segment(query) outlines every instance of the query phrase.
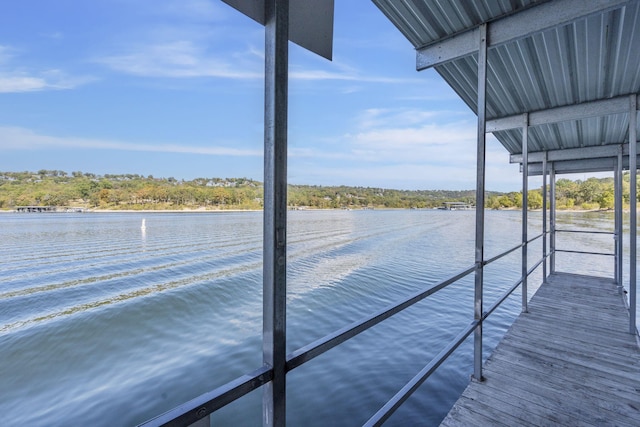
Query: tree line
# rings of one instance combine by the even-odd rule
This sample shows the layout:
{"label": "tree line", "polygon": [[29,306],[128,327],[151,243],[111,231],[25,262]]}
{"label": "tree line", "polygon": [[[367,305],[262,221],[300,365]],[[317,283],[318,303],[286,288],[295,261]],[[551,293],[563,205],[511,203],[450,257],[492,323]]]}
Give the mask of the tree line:
{"label": "tree line", "polygon": [[[614,178],[598,178],[592,177],[585,180],[578,180],[574,181],[564,178],[556,180],[556,209],[581,209],[588,210],[601,209],[606,210],[614,208]],[[513,208],[522,208],[522,192],[513,192],[506,194],[489,196],[486,203],[486,207],[494,209]],[[541,209],[543,201],[542,189],[535,189],[528,192],[528,209]],[[626,171],[623,175],[622,190],[623,206],[628,207],[630,203],[630,174]],[[636,188],[640,190],[637,182]]]}
{"label": "tree line", "polygon": [[[22,206],[76,206],[90,208],[119,210],[214,209],[261,209],[263,202],[263,186],[261,182],[246,178],[199,178],[187,181],[173,178],[158,178],[136,174],[100,175],[78,171],[41,170],[36,172],[0,172],[0,209],[12,209]],[[323,208],[327,209],[354,208],[431,208],[440,206],[445,202],[462,202],[471,204],[475,203],[475,190],[458,191],[436,190],[401,190],[365,187],[334,186],[288,185],[288,203],[291,208]],[[556,180],[557,208],[613,209],[613,179],[590,178],[586,181]],[[488,192],[486,198],[486,207],[494,209],[522,208],[522,194],[518,192],[505,193]],[[530,190],[528,200],[530,209],[539,209],[542,205],[542,190]],[[629,175],[625,174],[623,186],[627,206],[629,198]]]}

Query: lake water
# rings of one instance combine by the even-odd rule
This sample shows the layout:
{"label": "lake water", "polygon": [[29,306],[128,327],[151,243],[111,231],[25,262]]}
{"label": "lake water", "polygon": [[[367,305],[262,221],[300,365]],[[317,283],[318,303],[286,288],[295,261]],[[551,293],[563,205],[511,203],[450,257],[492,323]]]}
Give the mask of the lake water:
{"label": "lake water", "polygon": [[[212,213],[1,214],[0,224],[0,426],[130,426],[140,423],[261,366],[262,284],[262,212]],[[425,289],[473,264],[475,212],[426,210],[376,211],[295,211],[289,213],[287,348],[292,351],[421,289]],[[288,374],[288,425],[323,426],[360,426],[445,346],[473,318],[473,274]],[[470,338],[389,420],[388,425],[434,425],[442,419],[467,383],[472,369],[472,343]],[[488,258],[516,245],[521,238],[521,212],[508,211],[487,212],[485,253]],[[489,305],[520,277],[520,251],[485,268],[485,307]],[[212,415],[214,425],[252,426],[261,424],[261,389]],[[521,309],[518,290],[485,324],[486,357]],[[558,270],[612,277],[613,258],[557,254]],[[559,213],[558,228],[613,231],[613,214]],[[565,233],[558,237],[558,248],[613,252],[612,236]],[[541,212],[530,214],[530,238],[541,232]],[[529,247],[530,264],[541,258],[541,238]],[[531,294],[543,277],[539,268],[530,279]],[[140,230],[143,217],[147,230]]]}

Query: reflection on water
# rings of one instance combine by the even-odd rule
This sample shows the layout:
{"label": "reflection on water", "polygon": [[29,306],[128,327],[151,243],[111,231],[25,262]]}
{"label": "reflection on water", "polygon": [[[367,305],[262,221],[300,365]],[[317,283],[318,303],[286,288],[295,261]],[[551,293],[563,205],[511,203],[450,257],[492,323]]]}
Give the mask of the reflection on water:
{"label": "reflection on water", "polygon": [[[157,214],[94,214],[0,215],[0,284],[0,426],[135,425],[260,366],[262,315],[262,213]],[[413,211],[306,211],[289,213],[287,347],[290,352],[412,293],[428,287],[473,264],[475,212]],[[473,276],[468,277],[290,373],[288,380],[288,421],[293,425],[361,425],[455,336],[473,317]],[[390,420],[389,425],[435,424],[440,420],[464,387],[471,371],[471,342],[467,342]],[[520,243],[520,212],[488,212],[485,251],[488,258]],[[516,252],[487,267],[485,301],[488,306],[520,276],[520,252]],[[260,394],[259,390],[213,415],[220,425],[251,425],[260,424]],[[558,254],[558,270],[611,277],[613,261],[605,257],[577,258],[571,254]],[[518,313],[520,297],[516,294],[488,320],[485,329],[487,353]],[[614,217],[607,214],[558,214],[558,227],[611,231]],[[610,235],[562,234],[557,245],[602,252],[614,249]],[[530,265],[539,260],[543,245],[539,239],[529,250]],[[541,215],[535,212],[530,220],[530,236],[540,233]],[[532,289],[540,282],[541,274],[538,270],[530,281]]]}

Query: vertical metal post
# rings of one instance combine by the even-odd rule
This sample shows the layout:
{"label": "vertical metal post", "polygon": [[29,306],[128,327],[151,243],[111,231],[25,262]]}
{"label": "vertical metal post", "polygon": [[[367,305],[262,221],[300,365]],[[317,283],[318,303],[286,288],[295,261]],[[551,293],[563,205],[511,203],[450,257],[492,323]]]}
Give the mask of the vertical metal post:
{"label": "vertical metal post", "polygon": [[618,293],[622,295],[623,285],[623,246],[622,201],[622,185],[623,151],[622,146],[619,146],[614,175],[614,197],[615,247],[615,280],[617,285]]}
{"label": "vertical metal post", "polygon": [[553,163],[551,163],[550,172],[550,241],[550,274],[555,274],[556,236],[556,189],[555,168]]}
{"label": "vertical metal post", "polygon": [[637,334],[636,323],[636,278],[637,228],[637,97],[634,93],[630,98],[629,125],[629,159],[630,181],[630,256],[629,295],[630,319],[630,333]]}
{"label": "vertical metal post", "polygon": [[286,422],[286,269],[287,159],[288,85],[288,48],[289,0],[267,0],[265,4],[265,76],[264,175],[263,286],[263,362],[273,368],[273,380],[263,387],[263,426],[285,426]]}
{"label": "vertical metal post", "polygon": [[542,231],[543,235],[542,237],[542,241],[543,251],[542,249],[543,263],[542,265],[543,269],[543,283],[547,283],[547,152],[545,152],[543,159],[542,167],[543,179],[542,191],[543,195],[542,210]]}
{"label": "vertical metal post", "polygon": [[483,303],[483,274],[484,252],[484,216],[485,194],[485,165],[486,143],[486,90],[487,68],[487,23],[480,25],[480,35],[478,57],[478,87],[477,110],[478,121],[477,132],[477,157],[476,200],[475,249],[475,262],[476,266],[474,296],[474,319],[479,322],[474,332],[474,378],[478,381],[482,381],[482,325]]}
{"label": "vertical metal post", "polygon": [[522,259],[521,263],[522,271],[522,312],[528,312],[527,264],[528,246],[527,242],[528,238],[528,127],[528,112],[523,115],[522,142],[522,165],[523,167],[522,176],[522,241],[523,245],[522,250]]}
{"label": "vertical metal post", "polygon": [[203,418],[189,425],[188,427],[210,427],[211,422],[210,421],[210,415],[208,415]]}

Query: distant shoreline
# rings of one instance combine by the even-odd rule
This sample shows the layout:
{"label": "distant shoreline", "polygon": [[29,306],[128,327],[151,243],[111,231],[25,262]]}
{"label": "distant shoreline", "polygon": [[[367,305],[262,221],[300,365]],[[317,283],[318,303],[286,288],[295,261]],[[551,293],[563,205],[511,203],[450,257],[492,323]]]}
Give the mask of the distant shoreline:
{"label": "distant shoreline", "polygon": [[216,209],[212,210],[200,209],[177,209],[155,210],[121,210],[99,209],[91,209],[86,212],[89,213],[223,213],[228,212],[232,213],[236,212],[260,212],[263,210],[239,209]]}
{"label": "distant shoreline", "polygon": [[[182,209],[150,210],[129,210],[121,209],[123,210],[107,209],[88,209],[81,213],[95,213],[223,213],[227,212],[231,213],[236,212],[260,212],[263,210],[237,209],[213,210],[195,209]],[[0,214],[5,213],[18,213],[13,209],[11,210],[0,210]],[[41,212],[44,214],[69,213],[73,213],[71,212]]]}
{"label": "distant shoreline", "polygon": [[[142,210],[124,209],[120,210],[112,209],[87,209],[84,213],[137,213],[149,214],[158,213],[228,213],[251,212],[262,212],[262,209],[206,209],[198,208],[196,209],[177,209],[155,210]],[[558,209],[557,212],[581,213],[602,212],[615,212],[611,209],[606,210],[600,209]],[[301,211],[340,211],[345,209],[335,208],[310,208],[306,209],[301,209]],[[486,211],[496,210],[497,211],[521,211],[521,208],[493,209],[485,208]],[[372,210],[412,210],[408,208],[376,208]],[[14,209],[10,210],[0,210],[0,214],[7,213],[5,214],[18,213]],[[431,208],[420,208],[414,210],[439,210]],[[43,214],[48,214],[63,213],[65,212],[43,212]],[[541,212],[541,209],[535,209],[528,212]],[[629,214],[630,209],[626,208],[622,211]],[[362,209],[354,208],[353,211],[366,210]]]}

